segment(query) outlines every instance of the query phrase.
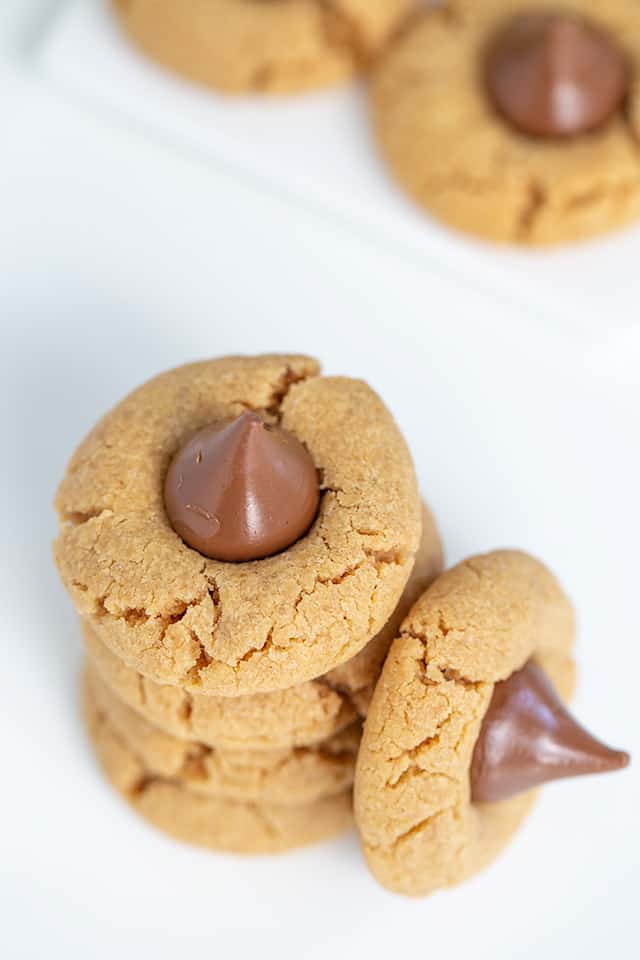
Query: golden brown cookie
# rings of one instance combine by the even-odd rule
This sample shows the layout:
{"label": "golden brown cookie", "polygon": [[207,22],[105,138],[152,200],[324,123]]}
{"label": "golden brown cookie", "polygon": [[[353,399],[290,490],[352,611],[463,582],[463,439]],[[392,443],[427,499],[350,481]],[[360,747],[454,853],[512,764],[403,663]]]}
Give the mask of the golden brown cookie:
{"label": "golden brown cookie", "polygon": [[231,750],[286,749],[313,744],[332,736],[364,715],[388,649],[402,621],[415,601],[442,569],[442,550],[440,538],[431,512],[424,504],[422,515],[422,538],[411,575],[398,606],[385,626],[355,657],[322,677],[285,690],[239,697],[216,697],[190,692],[176,686],[158,684],[129,667],[102,642],[88,623],[83,623],[83,633],[87,654],[103,679],[120,699],[151,722],[173,736],[188,740],[198,740],[207,745]]}
{"label": "golden brown cookie", "polygon": [[117,698],[100,678],[96,670],[89,665],[85,675],[86,696],[98,713],[106,718],[110,727],[139,759],[151,774],[176,783],[181,787],[224,799],[297,806],[342,793],[352,787],[356,755],[361,733],[361,725],[358,721],[323,742],[310,746],[291,749],[242,751],[211,748],[197,741],[187,741],[170,736],[151,724]]}
{"label": "golden brown cookie", "polygon": [[227,800],[192,791],[173,780],[153,775],[112,726],[107,717],[98,711],[90,698],[84,697],[84,707],[88,732],[101,766],[115,789],[151,824],[179,841],[216,850],[247,854],[278,853],[330,839],[348,830],[352,824],[352,804],[350,791],[308,804],[293,806]]}
{"label": "golden brown cookie", "polygon": [[183,740],[198,740],[210,746],[229,750],[284,749],[312,744],[339,732],[358,718],[358,712],[348,692],[335,690],[321,678],[281,691],[237,697],[217,697],[188,692],[177,686],[156,683],[127,665],[99,640],[90,626],[84,622],[82,629],[86,653],[104,681],[123,702],[164,731]]}
{"label": "golden brown cookie", "polygon": [[[381,400],[364,382],[340,377],[320,377],[317,362],[305,356],[230,357],[188,365],[158,376],[132,393],[101,420],[75,452],[56,497],[61,527],[54,549],[58,568],[78,610],[109,648],[143,675],[201,693],[232,696],[283,689],[322,675],[355,656],[389,619],[410,576],[420,539],[420,503],[412,460],[400,432]],[[247,409],[256,410],[304,442],[321,476],[322,497],[316,521],[304,537],[278,555],[251,562],[237,563],[209,560],[187,546],[171,528],[164,507],[162,485],[171,457],[192,434],[208,423],[234,418]]]}
{"label": "golden brown cookie", "polygon": [[233,93],[253,92],[284,94],[324,87],[345,82],[363,69],[382,46],[395,26],[411,7],[413,0],[179,0],[112,0],[113,9],[130,40],[148,56],[162,65],[195,82]]}
{"label": "golden brown cookie", "polygon": [[540,562],[521,552],[499,551],[467,560],[440,576],[411,610],[390,650],[368,712],[356,768],[355,807],[364,853],[371,871],[384,887],[416,897],[462,881],[483,867],[498,854],[529,809],[534,795],[529,792],[498,803],[471,803],[469,774],[473,750],[496,683],[510,676],[532,658],[545,670],[562,696],[569,697],[575,677],[571,650],[575,633],[573,608],[553,576]]}
{"label": "golden brown cookie", "polygon": [[601,131],[567,140],[543,140],[518,134],[492,107],[482,81],[482,56],[495,31],[515,12],[559,7],[529,0],[451,0],[438,9],[424,11],[381,60],[372,86],[372,113],[376,134],[389,168],[413,198],[437,218],[459,230],[498,242],[543,245],[566,243],[604,233],[640,217],[640,21],[636,0],[567,0],[558,6],[591,18],[618,40],[630,61],[633,85],[625,108]]}

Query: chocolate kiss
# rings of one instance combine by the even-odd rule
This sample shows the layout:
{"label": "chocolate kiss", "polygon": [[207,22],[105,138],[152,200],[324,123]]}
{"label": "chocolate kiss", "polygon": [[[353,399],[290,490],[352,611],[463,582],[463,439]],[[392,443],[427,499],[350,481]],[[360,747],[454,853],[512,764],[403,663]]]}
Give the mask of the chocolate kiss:
{"label": "chocolate kiss", "polygon": [[549,781],[587,774],[607,772],[626,767],[630,759],[627,753],[611,749],[595,739],[575,721],[562,704],[546,673],[530,660],[523,668],[496,685],[474,751],[470,772],[472,801],[484,803],[503,800]]}
{"label": "chocolate kiss", "polygon": [[485,64],[485,78],[489,94],[496,108],[518,129],[527,134],[546,137],[564,137],[588,132],[602,127],[619,107],[629,87],[629,70],[625,54],[611,37],[596,25],[573,14],[545,10],[520,14],[507,23],[490,45]]}
{"label": "chocolate kiss", "polygon": [[225,561],[244,561],[264,558],[285,549],[301,537],[313,522],[320,501],[317,472],[311,456],[297,438],[279,427],[267,424],[256,413],[248,412],[234,420],[210,425],[196,433],[174,457],[166,477],[164,491],[166,509],[173,528],[189,546],[208,557]]}

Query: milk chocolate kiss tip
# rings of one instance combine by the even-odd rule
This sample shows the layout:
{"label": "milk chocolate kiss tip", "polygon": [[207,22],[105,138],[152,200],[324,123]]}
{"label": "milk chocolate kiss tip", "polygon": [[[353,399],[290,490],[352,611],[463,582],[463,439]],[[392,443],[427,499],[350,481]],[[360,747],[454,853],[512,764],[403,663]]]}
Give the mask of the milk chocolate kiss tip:
{"label": "milk chocolate kiss tip", "polygon": [[476,802],[496,802],[526,791],[553,780],[588,774],[609,772],[626,767],[631,759],[627,753],[609,748],[594,738],[576,722],[563,705],[545,672],[530,660],[523,668],[496,685],[474,749],[470,775],[472,800]]}
{"label": "milk chocolate kiss tip", "polygon": [[164,489],[165,506],[172,526],[186,544],[209,558],[225,561],[245,561],[261,559],[281,551],[295,542],[309,529],[315,517],[320,497],[317,472],[310,454],[295,436],[279,427],[268,424],[255,412],[246,412],[234,420],[211,424],[197,432],[175,455],[167,473]]}
{"label": "milk chocolate kiss tip", "polygon": [[596,24],[568,12],[544,10],[518,14],[500,30],[489,45],[485,59],[485,80],[488,93],[496,109],[520,132],[539,137],[565,137],[586,133],[602,128],[621,105],[630,85],[629,67],[626,56],[615,40]]}

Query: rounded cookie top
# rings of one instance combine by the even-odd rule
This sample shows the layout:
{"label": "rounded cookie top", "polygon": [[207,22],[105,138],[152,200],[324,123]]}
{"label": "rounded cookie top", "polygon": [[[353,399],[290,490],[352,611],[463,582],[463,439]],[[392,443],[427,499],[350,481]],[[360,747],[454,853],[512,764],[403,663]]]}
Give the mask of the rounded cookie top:
{"label": "rounded cookie top", "polygon": [[277,750],[228,750],[212,748],[196,741],[187,741],[175,738],[149,723],[115,696],[93,668],[89,666],[85,675],[86,696],[100,715],[106,717],[111,727],[140,760],[150,774],[176,783],[182,787],[212,796],[235,800],[271,803],[287,806],[309,803],[349,790],[353,783],[356,754],[360,739],[361,725],[358,721],[323,742],[305,747]]}
{"label": "rounded cookie top", "polygon": [[352,659],[321,677],[284,690],[238,697],[219,697],[190,692],[173,685],[159,684],[137,672],[111,651],[96,635],[89,623],[83,623],[83,635],[88,656],[102,678],[120,699],[152,723],[174,736],[229,750],[289,749],[316,743],[339,732],[355,720],[364,716],[388,649],[402,621],[417,598],[442,570],[442,550],[439,535],[431,512],[423,505],[422,539],[411,575],[398,605],[381,631]]}
{"label": "rounded cookie top", "polygon": [[[75,452],[55,500],[62,525],[54,548],[58,568],[78,610],[112,651],[141,673],[156,680],[206,694],[233,696],[283,689],[322,675],[352,657],[380,630],[393,611],[410,575],[420,536],[420,505],[414,469],[406,444],[385,405],[364,382],[340,377],[320,377],[317,362],[306,357],[269,355],[257,357],[230,357],[188,365],[158,376],[132,393],[101,420]],[[171,458],[190,436],[207,424],[233,417],[252,409],[298,438],[308,449],[320,474],[322,495],[317,517],[307,535],[280,554],[261,560],[238,563],[209,560],[186,545],[171,527],[164,508],[162,486]]]}
{"label": "rounded cookie top", "polygon": [[470,769],[474,748],[496,684],[512,675],[532,658],[545,670],[563,698],[572,692],[574,673],[571,651],[575,630],[573,608],[550,572],[533,557],[514,551],[498,551],[466,560],[438,578],[414,606],[392,646],[369,708],[356,768],[355,795],[356,816],[367,864],[383,886],[414,897],[460,882],[486,865],[500,851],[529,809],[533,796],[531,791],[497,803],[480,804],[471,802]]}
{"label": "rounded cookie top", "polygon": [[329,86],[346,81],[361,70],[379,50],[392,30],[411,7],[413,0],[270,0],[179,0],[112,0],[112,6],[127,35],[144,53],[164,66],[193,81],[228,92],[290,93]]}
{"label": "rounded cookie top", "polygon": [[[620,45],[631,70],[631,90],[624,106],[602,129],[575,138],[539,139],[521,134],[493,107],[483,79],[483,60],[493,38],[513,15],[532,11],[531,0],[452,0],[439,8],[423,12],[383,57],[375,74],[372,91],[373,123],[389,168],[414,199],[439,219],[457,229],[495,242],[546,245],[575,241],[611,230],[640,217],[640,156],[636,145],[640,132],[640,27],[635,0],[617,0],[603,5],[599,0],[567,0],[558,7],[587,18]],[[535,5],[536,11],[559,8],[546,3]]]}
{"label": "rounded cookie top", "polygon": [[158,829],[179,841],[216,850],[245,854],[278,853],[330,839],[349,829],[353,822],[351,792],[347,791],[311,803],[294,806],[232,800],[196,792],[172,780],[160,777],[150,771],[112,725],[106,715],[97,710],[92,700],[84,695],[84,710],[88,733],[103,771],[113,786],[141,816]]}

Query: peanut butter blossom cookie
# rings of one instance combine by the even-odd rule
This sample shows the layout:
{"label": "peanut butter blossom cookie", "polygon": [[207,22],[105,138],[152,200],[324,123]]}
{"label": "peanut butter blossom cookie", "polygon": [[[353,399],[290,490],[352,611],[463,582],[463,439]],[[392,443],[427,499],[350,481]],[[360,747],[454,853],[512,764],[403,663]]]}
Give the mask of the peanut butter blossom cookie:
{"label": "peanut butter blossom cookie", "polygon": [[383,58],[373,81],[372,106],[375,131],[390,169],[415,200],[441,220],[458,229],[493,241],[538,245],[558,244],[587,238],[629,223],[640,216],[640,21],[636,0],[568,0],[559,4],[514,0],[452,0],[420,14]]}
{"label": "peanut butter blossom cookie", "polygon": [[573,689],[574,665],[571,653],[574,636],[574,610],[553,576],[543,565],[524,553],[501,551],[471,558],[439,577],[412,609],[390,651],[368,713],[356,768],[355,811],[365,856],[374,875],[385,888],[416,897],[462,881],[488,864],[499,852],[530,810],[534,788],[553,779],[618,769],[628,763],[628,754],[605,747],[577,725],[561,703]]}
{"label": "peanut butter blossom cookie", "polygon": [[238,697],[207,696],[172,685],[158,684],[130,667],[97,637],[91,626],[85,622],[83,628],[86,652],[93,666],[103,681],[121,701],[161,730],[183,740],[195,740],[212,747],[229,751],[283,750],[315,744],[338,733],[365,715],[385,657],[402,621],[417,598],[442,570],[442,550],[439,536],[432,514],[423,506],[422,517],[422,538],[411,575],[397,607],[381,631],[353,658],[323,676],[284,690]]}
{"label": "peanut butter blossom cookie", "polygon": [[346,81],[365,68],[412,5],[412,0],[179,0],[112,0],[112,7],[126,34],[137,47],[158,63],[193,81],[229,92],[289,93],[334,85]]}
{"label": "peanut butter blossom cookie", "polygon": [[298,356],[227,357],[166,372],[138,389],[104,417],[75,452],[56,498],[61,527],[54,551],[62,579],[97,638],[130,667],[153,680],[207,695],[237,696],[281,690],[325,674],[354,657],[384,626],[398,603],[413,568],[421,531],[420,503],[412,460],[401,434],[383,403],[364,382],[341,377],[321,377],[315,360]]}

